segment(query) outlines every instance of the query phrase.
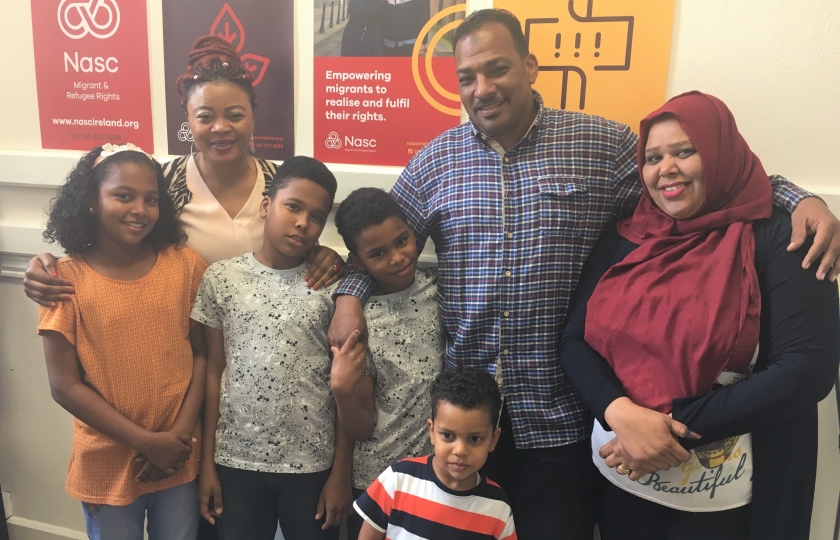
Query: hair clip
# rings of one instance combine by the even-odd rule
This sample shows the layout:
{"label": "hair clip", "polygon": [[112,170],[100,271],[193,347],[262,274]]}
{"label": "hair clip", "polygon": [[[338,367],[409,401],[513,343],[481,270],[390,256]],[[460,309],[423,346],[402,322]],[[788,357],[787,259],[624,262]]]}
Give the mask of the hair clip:
{"label": "hair clip", "polygon": [[105,159],[121,152],[127,151],[138,152],[143,154],[151,160],[153,160],[152,156],[147,153],[132,143],[128,143],[120,146],[108,143],[102,146],[102,151],[95,161],[92,168],[95,167]]}
{"label": "hair clip", "polygon": [[228,68],[229,66],[228,62],[223,62],[222,65],[224,68]]}
{"label": "hair clip", "polygon": [[198,74],[194,74],[193,77],[194,80],[196,80],[200,77],[199,76]]}

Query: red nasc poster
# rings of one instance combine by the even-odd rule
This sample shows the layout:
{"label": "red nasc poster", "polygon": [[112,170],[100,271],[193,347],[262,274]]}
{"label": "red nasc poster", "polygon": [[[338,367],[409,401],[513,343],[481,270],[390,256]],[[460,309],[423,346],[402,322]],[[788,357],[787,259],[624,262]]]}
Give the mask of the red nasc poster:
{"label": "red nasc poster", "polygon": [[106,143],[123,144],[130,142],[149,152],[154,152],[153,144],[147,28],[145,0],[32,0],[33,37],[42,147],[46,149],[87,150]]}
{"label": "red nasc poster", "polygon": [[421,147],[460,121],[460,104],[451,43],[452,32],[462,21],[466,8],[464,0],[365,0],[319,1],[315,2],[314,117],[315,158],[326,162],[380,165],[404,166]]}

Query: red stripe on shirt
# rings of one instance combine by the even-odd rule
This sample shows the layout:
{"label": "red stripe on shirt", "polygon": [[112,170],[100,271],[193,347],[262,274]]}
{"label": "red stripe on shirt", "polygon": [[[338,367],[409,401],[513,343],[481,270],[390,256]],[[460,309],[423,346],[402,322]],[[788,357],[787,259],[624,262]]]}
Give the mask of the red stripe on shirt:
{"label": "red stripe on shirt", "polygon": [[476,532],[481,534],[492,535],[495,539],[503,532],[506,523],[497,518],[453,507],[433,501],[405,492],[398,491],[394,493],[393,508],[421,518],[454,528]]}
{"label": "red stripe on shirt", "polygon": [[390,496],[378,478],[367,488],[367,493],[373,501],[377,503],[386,516],[390,516],[393,505],[393,502]]}

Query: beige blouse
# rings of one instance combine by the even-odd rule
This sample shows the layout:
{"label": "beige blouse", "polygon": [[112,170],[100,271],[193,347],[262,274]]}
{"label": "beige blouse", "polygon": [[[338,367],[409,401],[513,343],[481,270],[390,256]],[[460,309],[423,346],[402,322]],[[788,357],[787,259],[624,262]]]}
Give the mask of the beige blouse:
{"label": "beige blouse", "polygon": [[188,190],[192,193],[192,199],[181,209],[180,220],[188,236],[187,246],[198,251],[208,264],[258,250],[262,247],[264,221],[259,215],[259,209],[265,185],[261,168],[256,166],[255,181],[250,197],[236,216],[232,219],[206,185],[195,163],[193,156],[189,156],[186,165],[186,182]]}

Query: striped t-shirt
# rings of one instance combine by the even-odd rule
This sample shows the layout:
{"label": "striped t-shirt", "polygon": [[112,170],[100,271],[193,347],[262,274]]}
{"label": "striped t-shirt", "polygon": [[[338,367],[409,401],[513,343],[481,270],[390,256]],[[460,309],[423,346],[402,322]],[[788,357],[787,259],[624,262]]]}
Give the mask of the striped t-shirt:
{"label": "striped t-shirt", "polygon": [[395,463],[383,472],[354,503],[355,510],[375,529],[386,534],[387,540],[415,540],[428,539],[469,540],[490,539],[517,540],[511,509],[506,496],[498,484],[480,476],[476,487],[466,491],[451,490],[440,482],[433,469],[431,455],[417,458],[409,458]]}

